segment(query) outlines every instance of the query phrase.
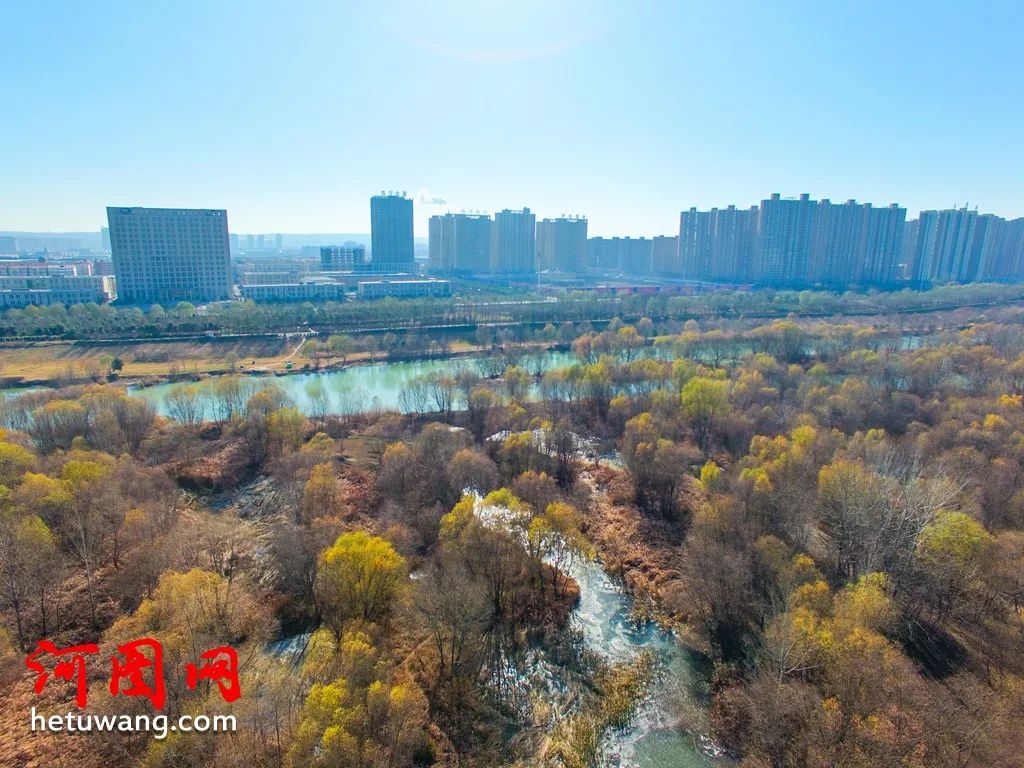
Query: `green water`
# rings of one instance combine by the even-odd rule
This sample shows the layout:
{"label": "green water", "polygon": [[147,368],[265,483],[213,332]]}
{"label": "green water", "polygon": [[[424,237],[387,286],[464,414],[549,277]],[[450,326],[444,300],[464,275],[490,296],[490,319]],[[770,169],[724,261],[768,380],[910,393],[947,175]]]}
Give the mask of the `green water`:
{"label": "green water", "polygon": [[[309,389],[312,383],[321,383],[327,393],[331,413],[341,414],[383,410],[403,410],[400,397],[402,392],[412,381],[421,376],[441,372],[455,373],[462,368],[484,373],[484,356],[473,357],[392,362],[353,366],[338,370],[292,374],[274,377],[250,377],[246,380],[256,388],[262,383],[272,381],[282,388],[303,412],[309,412],[311,403]],[[161,415],[167,415],[165,398],[175,383],[133,389],[132,394],[149,400]],[[538,356],[545,370],[568,365],[576,359],[568,352],[545,352]],[[523,363],[528,370],[533,370],[533,362]],[[206,379],[199,386],[208,386],[213,379]]]}

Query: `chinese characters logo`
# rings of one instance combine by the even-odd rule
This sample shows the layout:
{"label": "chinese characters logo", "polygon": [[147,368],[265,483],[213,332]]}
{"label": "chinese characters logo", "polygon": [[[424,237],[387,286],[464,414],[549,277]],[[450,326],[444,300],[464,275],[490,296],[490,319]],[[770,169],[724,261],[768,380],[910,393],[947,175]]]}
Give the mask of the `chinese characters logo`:
{"label": "chinese characters logo", "polygon": [[[160,642],[152,638],[141,638],[117,646],[115,654],[111,656],[111,670],[109,689],[111,695],[138,696],[148,698],[155,709],[162,709],[166,701],[166,693],[163,660],[163,649]],[[47,640],[39,640],[35,650],[26,657],[25,665],[37,675],[33,690],[41,694],[51,676],[74,683],[76,687],[75,703],[83,709],[87,702],[88,685],[86,659],[99,653],[98,644],[84,644],[62,648]],[[238,653],[230,646],[220,646],[202,652],[197,663],[186,664],[186,686],[193,691],[201,681],[208,681],[216,685],[223,700],[229,703],[239,699],[241,692],[238,676]],[[49,656],[53,660],[48,667],[39,658]]]}

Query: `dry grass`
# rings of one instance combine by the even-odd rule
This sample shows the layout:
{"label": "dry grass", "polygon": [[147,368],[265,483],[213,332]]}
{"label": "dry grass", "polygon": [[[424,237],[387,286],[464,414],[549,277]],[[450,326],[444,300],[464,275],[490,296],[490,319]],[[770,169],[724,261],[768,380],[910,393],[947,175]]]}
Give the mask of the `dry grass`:
{"label": "dry grass", "polygon": [[60,342],[40,342],[24,344],[7,344],[0,346],[0,371],[5,378],[31,381],[58,379],[72,373],[77,376],[84,376],[94,372],[105,373],[109,360],[118,356],[125,364],[121,376],[165,375],[174,372],[212,372],[228,369],[234,361],[248,368],[282,370],[297,346],[296,341],[288,342],[283,339],[258,339],[156,342],[150,341],[103,344]]}

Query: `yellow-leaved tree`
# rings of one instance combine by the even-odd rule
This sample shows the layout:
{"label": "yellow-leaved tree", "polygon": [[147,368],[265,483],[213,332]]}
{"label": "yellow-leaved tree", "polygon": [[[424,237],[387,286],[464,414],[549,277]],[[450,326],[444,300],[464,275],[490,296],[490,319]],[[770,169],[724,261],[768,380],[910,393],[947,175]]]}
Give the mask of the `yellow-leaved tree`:
{"label": "yellow-leaved tree", "polygon": [[316,577],[316,598],[322,619],[340,641],[347,624],[355,620],[378,625],[386,623],[395,605],[405,588],[407,577],[406,562],[386,540],[363,531],[356,531],[343,534],[321,554]]}

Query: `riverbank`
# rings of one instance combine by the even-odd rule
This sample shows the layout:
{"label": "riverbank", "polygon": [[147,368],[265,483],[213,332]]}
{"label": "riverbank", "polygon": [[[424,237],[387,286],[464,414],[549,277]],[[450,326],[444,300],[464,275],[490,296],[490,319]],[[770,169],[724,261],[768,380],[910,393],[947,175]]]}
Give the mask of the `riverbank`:
{"label": "riverbank", "polygon": [[[688,627],[687,618],[669,609],[664,598],[672,589],[680,587],[682,576],[682,538],[680,525],[643,515],[632,503],[632,489],[625,471],[613,461],[586,465],[578,480],[591,491],[584,531],[600,558],[589,570],[572,574],[580,584],[583,601],[577,615],[592,617],[584,632],[613,660],[625,659],[637,647],[655,652],[658,663],[658,675],[629,729],[617,735],[611,751],[621,755],[622,764],[647,768],[688,768],[692,766],[728,766],[733,764],[710,737],[709,690],[712,667],[709,650]],[[603,595],[601,600],[615,607],[611,613],[595,608],[594,595]],[[620,595],[611,602],[617,584]]]}
{"label": "riverbank", "polygon": [[445,349],[403,353],[359,352],[311,361],[300,356],[299,350],[304,339],[281,339],[277,346],[270,340],[234,342],[223,348],[218,342],[146,342],[114,346],[108,344],[41,342],[25,345],[0,345],[0,388],[50,387],[104,380],[113,360],[120,359],[123,365],[116,378],[119,383],[132,387],[145,387],[183,381],[195,381],[222,375],[282,376],[335,372],[358,366],[431,360],[460,359],[487,354],[518,355],[556,351],[567,347],[546,342],[528,342],[504,345],[496,349],[464,342],[454,344]]}
{"label": "riverbank", "polygon": [[680,587],[683,576],[683,529],[678,523],[654,518],[644,514],[632,504],[632,487],[626,471],[606,462],[598,466],[593,465],[581,474],[581,479],[591,490],[591,513],[587,519],[586,533],[601,555],[607,570],[622,580],[638,601],[637,611],[678,632],[692,648],[706,655],[710,650],[696,639],[688,626],[688,617],[674,611],[666,605],[666,596]]}

